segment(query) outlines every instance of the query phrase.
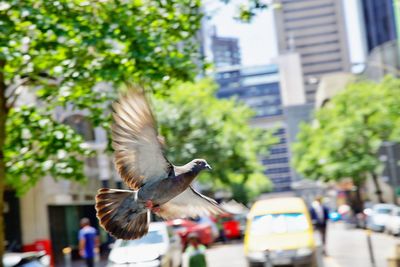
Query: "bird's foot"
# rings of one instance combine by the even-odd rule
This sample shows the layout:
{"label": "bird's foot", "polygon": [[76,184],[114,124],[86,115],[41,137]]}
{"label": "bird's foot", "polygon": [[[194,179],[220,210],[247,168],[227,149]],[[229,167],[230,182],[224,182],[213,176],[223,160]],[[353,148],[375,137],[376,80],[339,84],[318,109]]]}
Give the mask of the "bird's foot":
{"label": "bird's foot", "polygon": [[147,200],[145,204],[145,206],[146,208],[151,210],[154,213],[158,213],[161,209],[159,205],[154,205],[153,201],[151,200]]}

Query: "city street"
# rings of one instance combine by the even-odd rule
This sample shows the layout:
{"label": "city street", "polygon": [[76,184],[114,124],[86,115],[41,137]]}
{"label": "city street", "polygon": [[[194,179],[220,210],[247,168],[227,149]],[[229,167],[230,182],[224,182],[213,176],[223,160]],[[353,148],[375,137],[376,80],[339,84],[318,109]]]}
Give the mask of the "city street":
{"label": "city street", "polygon": [[[369,256],[366,231],[359,229],[347,228],[345,224],[339,222],[329,226],[327,251],[328,255],[324,259],[324,267],[372,267]],[[243,250],[243,243],[240,241],[233,241],[228,244],[217,243],[207,250],[207,261],[209,267],[246,267],[247,265]],[[400,238],[381,233],[372,233],[371,237],[374,253],[376,263],[375,267],[387,267],[387,258],[394,248],[395,244],[400,242]],[[107,260],[103,259],[97,267],[102,267],[106,266]],[[72,266],[83,266],[83,261],[75,261]]]}
{"label": "city street", "polygon": [[[6,267],[77,267],[156,266],[247,267],[242,234],[246,225],[249,233],[249,257],[255,263],[310,265],[333,267],[393,267],[400,258],[400,0],[248,0],[98,1],[0,0],[0,210],[0,258]],[[399,237],[350,227],[342,221],[355,221],[372,229],[396,233]],[[328,224],[328,232],[321,232],[325,247],[313,227],[325,230]]]}
{"label": "city street", "polygon": [[[366,231],[358,229],[347,229],[342,223],[330,224],[328,236],[328,247],[327,249],[328,255],[324,260],[325,267],[340,267],[371,266],[368,250]],[[209,266],[214,267],[238,267],[247,266],[244,256],[242,243],[234,243],[226,245],[216,245],[209,249],[207,255]],[[386,259],[388,255],[392,250],[399,239],[385,234],[377,233],[373,233],[371,237],[376,261],[376,267],[387,267]]]}

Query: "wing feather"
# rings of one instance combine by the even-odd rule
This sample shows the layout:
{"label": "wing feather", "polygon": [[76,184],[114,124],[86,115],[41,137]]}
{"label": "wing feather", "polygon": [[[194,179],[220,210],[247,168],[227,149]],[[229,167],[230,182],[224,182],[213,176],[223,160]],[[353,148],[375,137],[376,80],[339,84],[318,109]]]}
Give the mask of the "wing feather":
{"label": "wing feather", "polygon": [[155,121],[149,105],[144,94],[137,91],[130,90],[127,94],[121,97],[119,101],[113,104],[113,116],[114,122],[112,128],[112,143],[115,153],[115,162],[116,168],[124,181],[130,188],[135,190],[140,188],[143,184],[149,181],[167,178],[172,166],[163,153],[163,147],[159,140]]}
{"label": "wing feather", "polygon": [[186,190],[168,202],[160,206],[160,211],[156,214],[167,220],[172,219],[187,217],[193,217],[213,215],[219,214],[224,212],[222,208],[218,205],[216,201],[210,198],[203,195],[195,190],[190,186]]}

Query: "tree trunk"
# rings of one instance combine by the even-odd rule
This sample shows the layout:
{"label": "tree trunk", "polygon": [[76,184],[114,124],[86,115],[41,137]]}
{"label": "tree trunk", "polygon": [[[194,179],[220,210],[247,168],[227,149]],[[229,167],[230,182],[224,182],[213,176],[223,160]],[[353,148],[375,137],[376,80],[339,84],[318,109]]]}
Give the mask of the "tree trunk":
{"label": "tree trunk", "polygon": [[4,201],[5,177],[6,173],[5,172],[4,150],[4,146],[6,135],[6,130],[5,128],[7,116],[6,92],[6,87],[4,79],[4,74],[3,70],[5,65],[5,61],[0,59],[0,267],[3,267],[3,263],[1,259],[2,259],[5,251],[5,238],[4,215]]}
{"label": "tree trunk", "polygon": [[378,175],[376,173],[372,172],[371,174],[375,187],[376,191],[375,192],[377,196],[379,203],[383,203],[385,202],[383,198],[382,193],[378,179]]}
{"label": "tree trunk", "polygon": [[363,211],[364,207],[363,201],[361,193],[361,182],[360,184],[356,184],[355,198],[353,210],[356,213],[354,214],[361,213]]}

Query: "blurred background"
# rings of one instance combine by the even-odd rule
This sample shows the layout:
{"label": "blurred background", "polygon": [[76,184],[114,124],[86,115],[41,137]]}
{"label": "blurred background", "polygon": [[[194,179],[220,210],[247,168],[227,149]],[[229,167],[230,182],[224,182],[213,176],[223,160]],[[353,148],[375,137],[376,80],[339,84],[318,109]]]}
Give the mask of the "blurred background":
{"label": "blurred background", "polygon": [[[188,246],[193,239],[208,247],[205,251],[208,266],[400,266],[400,206],[400,79],[400,0],[176,0],[160,1],[8,0],[0,2],[0,193],[0,210],[4,211],[0,219],[0,252],[5,266],[24,264],[39,266],[85,266],[79,252],[80,219],[86,216],[99,235],[99,248],[96,252],[95,266],[186,266]],[[218,201],[228,212],[217,217],[186,218],[162,222],[154,215],[149,236],[133,242],[116,241],[99,226],[94,207],[94,198],[99,187],[127,188],[114,169],[112,150],[110,146],[111,105],[127,82],[139,85],[145,89],[153,105],[160,132],[167,144],[166,155],[175,165],[184,164],[192,158],[205,158],[214,167],[212,172],[202,174],[194,184],[196,189]]]}

